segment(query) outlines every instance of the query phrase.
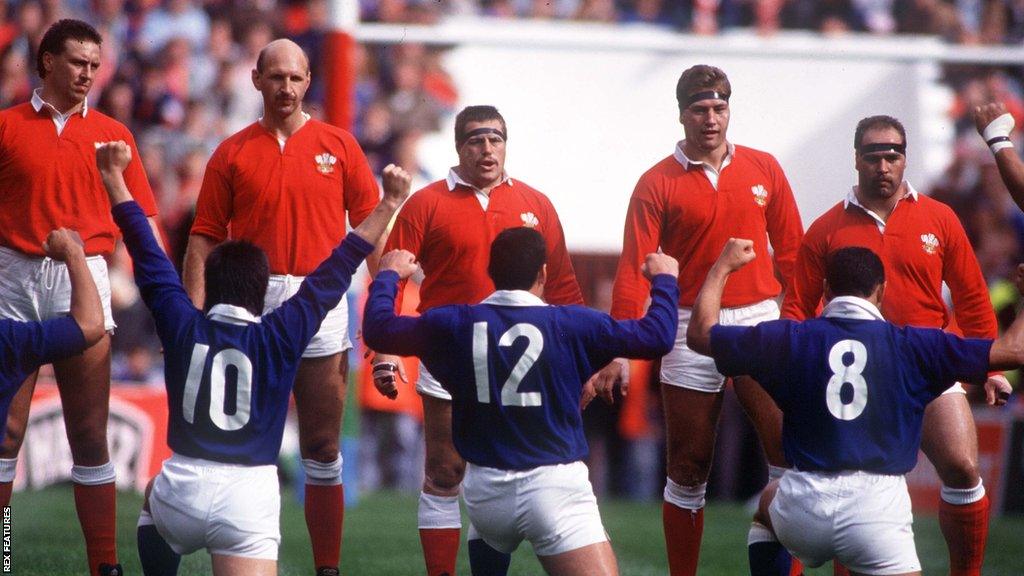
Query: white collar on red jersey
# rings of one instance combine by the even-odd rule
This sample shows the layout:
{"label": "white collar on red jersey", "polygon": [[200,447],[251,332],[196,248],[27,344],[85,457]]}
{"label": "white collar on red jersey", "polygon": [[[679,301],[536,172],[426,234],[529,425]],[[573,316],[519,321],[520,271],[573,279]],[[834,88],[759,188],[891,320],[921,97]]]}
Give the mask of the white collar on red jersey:
{"label": "white collar on red jersey", "polygon": [[245,326],[249,324],[261,322],[261,318],[252,314],[243,307],[223,303],[212,306],[206,317],[211,320],[241,326]]}
{"label": "white collar on red jersey", "polygon": [[[477,192],[481,191],[461,178],[452,166],[449,171],[449,172],[446,178],[446,183],[449,191],[453,191],[459,184],[470,188]],[[508,183],[511,187],[514,184],[513,180],[504,172],[500,184]]]}
{"label": "white collar on red jersey", "polygon": [[[674,158],[685,168],[689,168],[691,165],[696,166],[706,166],[706,162],[692,160],[688,158],[683,150],[685,140],[681,140],[677,143],[673,153]],[[735,145],[727,141],[726,144],[727,148],[727,152],[723,160],[722,169],[730,163],[734,157],[736,152]]]}
{"label": "white collar on red jersey", "polygon": [[863,298],[852,296],[838,296],[829,301],[824,308],[822,312],[822,317],[867,320],[879,320],[884,321],[884,318],[876,306],[869,301]]}
{"label": "white collar on red jersey", "polygon": [[[848,208],[851,204],[866,210],[857,197],[856,192],[859,187],[855,185],[851,189],[844,200],[844,208]],[[901,199],[909,199],[917,202],[919,193],[908,181],[903,180],[907,187],[907,191]]]}
{"label": "white collar on red jersey", "polygon": [[31,105],[37,113],[41,111],[44,106],[48,108],[52,114],[58,115],[66,122],[67,119],[74,114],[80,112],[83,117],[87,116],[88,106],[88,100],[87,96],[83,101],[83,105],[80,111],[66,115],[41,98],[41,88],[37,88],[33,90],[31,101]]}
{"label": "white collar on red jersey", "polygon": [[496,290],[480,303],[503,306],[548,306],[542,299],[528,291],[524,290]]}
{"label": "white collar on red jersey", "polygon": [[[880,232],[885,232],[886,221],[871,210],[863,205],[856,196],[857,186],[853,186],[844,200],[844,209],[848,209],[852,205],[859,208],[873,219],[874,219]],[[907,187],[907,192],[900,199],[900,201],[907,199],[916,202],[918,199],[918,193],[910,183],[904,180]]]}

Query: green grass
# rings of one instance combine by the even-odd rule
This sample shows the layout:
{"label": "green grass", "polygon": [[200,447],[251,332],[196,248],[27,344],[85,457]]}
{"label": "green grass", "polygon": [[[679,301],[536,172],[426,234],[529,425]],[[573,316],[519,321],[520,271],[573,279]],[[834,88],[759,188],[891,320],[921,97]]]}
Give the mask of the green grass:
{"label": "green grass", "polygon": [[[392,493],[365,494],[358,506],[346,511],[342,573],[350,576],[409,575],[423,574],[415,517],[416,497]],[[21,575],[60,575],[85,573],[84,548],[73,505],[70,487],[57,487],[41,491],[15,494],[12,504],[13,573]],[[638,504],[619,501],[601,502],[602,515],[619,559],[621,574],[630,576],[663,575],[667,573],[660,519],[660,503]],[[737,576],[747,573],[745,539],[749,516],[742,506],[733,504],[711,504],[707,511],[700,574]],[[993,519],[984,573],[988,576],[1020,576],[1024,571],[1021,558],[1024,551],[1024,517]],[[313,572],[302,508],[290,496],[283,498],[280,574],[311,576]],[[141,575],[135,548],[135,523],[142,499],[135,494],[121,493],[118,505],[118,543],[122,561],[129,575]],[[919,516],[915,522],[918,551],[924,565],[924,575],[947,574],[946,551],[934,516]],[[510,575],[543,574],[528,544],[524,544],[516,553]],[[204,552],[187,557],[182,563],[181,576],[209,574],[209,558]],[[464,544],[460,550],[459,573],[469,574]],[[830,575],[832,570],[824,567],[807,573],[817,576]]]}

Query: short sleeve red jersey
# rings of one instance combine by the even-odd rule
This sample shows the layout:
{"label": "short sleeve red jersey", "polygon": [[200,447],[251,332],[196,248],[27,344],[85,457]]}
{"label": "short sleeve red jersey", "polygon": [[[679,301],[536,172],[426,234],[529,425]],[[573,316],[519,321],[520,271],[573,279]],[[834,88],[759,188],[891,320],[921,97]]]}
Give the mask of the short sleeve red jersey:
{"label": "short sleeve red jersey", "polygon": [[791,288],[785,297],[782,313],[784,317],[802,320],[816,315],[822,296],[826,262],[831,254],[844,247],[857,246],[869,248],[880,256],[885,268],[886,284],[881,312],[887,320],[901,326],[946,328],[951,322],[942,293],[943,281],[949,286],[957,323],[966,337],[993,338],[997,337],[997,325],[984,277],[962,226],[949,206],[925,196],[912,193],[899,201],[881,230],[876,219],[859,206],[848,201],[840,202],[810,225],[799,252]]}
{"label": "short sleeve red jersey", "polygon": [[535,227],[543,236],[547,244],[547,280],[544,291],[545,301],[556,305],[582,304],[583,300],[565,244],[563,230],[554,207],[545,195],[519,181],[507,180],[491,190],[486,211],[472,188],[460,184],[450,188],[447,179],[433,183],[413,194],[401,208],[384,250],[405,249],[415,254],[422,267],[425,278],[421,286],[419,312],[441,305],[478,303],[494,291],[494,285],[487,273],[490,246],[495,236],[505,229],[522,226]]}
{"label": "short sleeve red jersey", "polygon": [[363,152],[354,137],[346,131],[315,120],[309,120],[282,145],[273,134],[257,122],[225,140],[209,160],[197,204],[197,213],[191,232],[219,242],[228,238],[249,240],[265,251],[273,274],[307,275],[328,256],[346,234],[346,210],[352,226],[358,226],[379,202],[378,186]]}
{"label": "short sleeve red jersey", "polygon": [[41,246],[50,231],[63,226],[75,230],[82,236],[86,255],[110,254],[119,233],[111,215],[109,199],[101,180],[95,159],[95,143],[120,140],[127,142],[132,150],[132,159],[124,173],[128,188],[147,216],[157,215],[156,204],[131,133],[124,125],[94,109],[88,108],[71,116],[59,135],[49,109],[36,110],[30,102],[0,111],[0,245],[36,257],[45,256]]}
{"label": "short sleeve red jersey", "polygon": [[[758,258],[729,277],[722,300],[723,307],[745,306],[777,296],[782,288],[776,274],[776,267],[783,281],[788,281],[803,232],[802,224],[790,185],[777,161],[768,153],[735,145],[730,163],[720,171],[716,189],[701,165],[686,162],[679,152],[662,160],[641,176],[631,198],[624,227],[623,246],[613,291],[612,315],[617,318],[636,318],[642,315],[650,286],[640,271],[646,255],[660,249],[680,262],[680,306],[692,306],[705,277],[730,237],[752,239]],[[769,240],[774,251],[774,267],[768,251]]]}

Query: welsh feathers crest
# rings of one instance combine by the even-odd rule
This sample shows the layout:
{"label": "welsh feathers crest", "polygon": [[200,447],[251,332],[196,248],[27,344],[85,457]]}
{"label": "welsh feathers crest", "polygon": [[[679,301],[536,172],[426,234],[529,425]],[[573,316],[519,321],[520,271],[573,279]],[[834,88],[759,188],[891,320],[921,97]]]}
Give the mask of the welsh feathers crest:
{"label": "welsh feathers crest", "polygon": [[755,203],[759,206],[764,207],[767,203],[768,193],[764,186],[760,184],[750,187],[754,198]]}
{"label": "welsh feathers crest", "polygon": [[327,174],[333,172],[337,159],[336,157],[326,152],[314,156],[314,158],[318,171],[323,174]]}
{"label": "welsh feathers crest", "polygon": [[939,241],[934,234],[929,233],[927,234],[922,234],[920,237],[922,241],[922,247],[924,251],[928,254],[935,254],[937,250],[939,245]]}
{"label": "welsh feathers crest", "polygon": [[539,225],[539,219],[531,212],[521,213],[521,218],[523,222],[523,227],[534,228]]}

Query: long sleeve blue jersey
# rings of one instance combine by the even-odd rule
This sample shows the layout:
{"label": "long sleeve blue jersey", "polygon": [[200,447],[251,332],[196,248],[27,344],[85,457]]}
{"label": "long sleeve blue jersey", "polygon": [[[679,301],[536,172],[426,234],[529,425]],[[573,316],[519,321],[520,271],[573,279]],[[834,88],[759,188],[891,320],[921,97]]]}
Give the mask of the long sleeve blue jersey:
{"label": "long sleeve blue jersey", "polygon": [[783,412],[783,449],[790,464],[803,471],[861,470],[883,474],[905,474],[916,465],[924,408],[931,401],[956,382],[985,382],[992,340],[960,338],[937,329],[900,328],[881,320],[818,318],[799,323],[787,320],[765,322],[753,327],[713,326],[710,343],[717,367],[725,376],[750,375],[767,390]]}
{"label": "long sleeve blue jersey", "polygon": [[394,315],[398,275],[385,270],[372,282],[364,316],[363,334],[369,348],[382,352],[418,357],[452,395],[453,441],[457,450],[469,463],[502,469],[524,469],[584,459],[588,451],[579,407],[583,385],[590,376],[617,357],[655,359],[667,353],[673,346],[678,323],[678,286],[675,278],[664,274],[654,278],[651,291],[652,301],[646,316],[640,320],[616,321],[609,316],[582,306],[549,306],[524,291],[499,291],[479,305],[452,305],[433,308],[417,318]]}
{"label": "long sleeve blue jersey", "polygon": [[373,246],[352,232],[303,283],[298,292],[279,307],[252,323],[231,323],[213,320],[192,305],[174,269],[155,240],[145,216],[136,203],[127,201],[112,209],[134,263],[135,280],[146,303],[152,313],[164,351],[169,413],[168,444],[175,453],[219,462],[259,465],[277,462],[290,393],[301,354],[317,331],[326,314],[338,304],[350,284],[352,275]]}

